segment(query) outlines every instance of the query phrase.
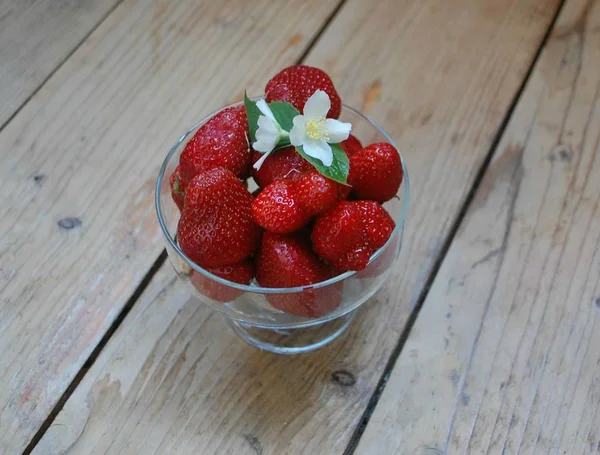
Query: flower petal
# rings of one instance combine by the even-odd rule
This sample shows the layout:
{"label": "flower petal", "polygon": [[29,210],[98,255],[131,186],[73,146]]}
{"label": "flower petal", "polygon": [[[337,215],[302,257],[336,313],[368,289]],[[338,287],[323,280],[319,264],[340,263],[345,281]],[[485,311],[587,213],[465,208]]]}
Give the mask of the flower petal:
{"label": "flower petal", "polygon": [[317,118],[326,117],[330,109],[331,105],[330,99],[326,92],[321,90],[317,90],[314,94],[309,97],[304,106],[303,113],[306,117],[311,118]]}
{"label": "flower petal", "polygon": [[306,118],[302,115],[298,115],[293,118],[293,126],[289,134],[290,143],[295,146],[301,146],[304,142],[306,138]]}
{"label": "flower petal", "polygon": [[257,139],[252,145],[253,149],[260,152],[265,153],[272,151],[275,147],[278,141],[278,136],[266,135],[260,136],[259,138],[257,134]]}
{"label": "flower petal", "polygon": [[253,166],[254,169],[259,170],[262,165],[267,158],[272,152],[274,150],[270,150],[262,155],[260,159],[256,161]]}
{"label": "flower petal", "polygon": [[254,150],[265,153],[272,151],[274,149],[280,138],[279,128],[277,126],[274,121],[265,116],[260,115],[257,123],[259,127],[256,133],[256,140],[252,145]]}
{"label": "flower petal", "polygon": [[328,143],[340,143],[348,138],[351,130],[351,123],[344,123],[334,119],[325,119],[325,129],[329,137]]}
{"label": "flower petal", "polygon": [[328,167],[332,165],[333,159],[333,153],[330,145],[326,141],[322,140],[316,140],[308,138],[303,142],[303,149],[306,154],[312,157],[320,160],[324,165]]}
{"label": "flower petal", "polygon": [[263,153],[269,153],[273,150],[275,146],[272,142],[264,141],[257,141],[252,144],[252,148],[257,151]]}
{"label": "flower petal", "polygon": [[257,136],[261,130],[271,133],[279,134],[279,129],[275,121],[266,116],[260,115],[257,122],[258,125]]}
{"label": "flower petal", "polygon": [[276,121],[274,116],[270,108],[264,99],[261,99],[256,102],[257,109],[258,108],[261,112],[263,114],[270,119],[274,121]]}

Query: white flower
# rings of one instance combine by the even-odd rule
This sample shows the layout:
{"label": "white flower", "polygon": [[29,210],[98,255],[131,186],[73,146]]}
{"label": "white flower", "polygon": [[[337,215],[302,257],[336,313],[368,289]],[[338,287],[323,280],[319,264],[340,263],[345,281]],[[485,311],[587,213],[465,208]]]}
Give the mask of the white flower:
{"label": "white flower", "polygon": [[257,101],[256,105],[263,115],[260,115],[257,122],[258,124],[258,129],[256,132],[256,142],[253,143],[253,148],[257,151],[264,153],[268,153],[273,150],[279,138],[281,129],[278,124],[270,108],[264,99]]}
{"label": "white flower", "polygon": [[305,103],[302,115],[294,116],[292,129],[289,134],[291,144],[295,146],[302,146],[305,153],[310,156],[318,159],[327,167],[331,166],[333,159],[333,153],[330,144],[338,143],[348,138],[351,130],[351,124],[341,122],[335,119],[325,118],[331,106],[330,98],[324,91],[318,90]]}
{"label": "white flower", "polygon": [[288,134],[282,130],[282,129],[276,120],[270,108],[264,99],[257,101],[256,105],[263,115],[260,115],[257,122],[258,126],[256,133],[256,141],[251,145],[255,150],[263,153],[262,157],[254,164],[254,168],[258,170],[266,159],[274,149],[282,136]]}

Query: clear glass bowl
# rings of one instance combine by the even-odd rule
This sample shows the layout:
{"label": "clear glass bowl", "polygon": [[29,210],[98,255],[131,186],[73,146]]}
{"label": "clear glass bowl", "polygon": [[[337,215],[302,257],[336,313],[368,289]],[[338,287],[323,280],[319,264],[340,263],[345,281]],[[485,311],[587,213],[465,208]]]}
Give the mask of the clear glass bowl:
{"label": "clear glass bowl", "polygon": [[[350,325],[359,307],[375,294],[388,277],[400,250],[409,195],[409,183],[407,170],[403,159],[404,179],[396,197],[383,205],[395,221],[396,227],[386,244],[372,256],[367,267],[359,272],[347,272],[326,281],[306,286],[290,288],[261,288],[254,280],[249,286],[231,282],[214,275],[194,263],[182,251],[175,240],[180,213],[171,196],[169,177],[178,164],[180,156],[187,142],[217,111],[202,119],[180,138],[167,155],[160,169],[156,184],[155,200],[158,219],[165,237],[168,256],[182,283],[188,287],[195,298],[225,316],[233,329],[243,340],[256,347],[279,354],[291,354],[307,352],[322,347],[336,338]],[[340,117],[341,121],[352,123],[352,132],[365,145],[376,142],[389,142],[398,148],[389,135],[371,119],[350,107],[343,105]],[[314,297],[323,307],[331,307],[332,311],[322,317],[314,318],[300,317],[280,311],[270,305],[269,300],[278,299],[290,300]]]}

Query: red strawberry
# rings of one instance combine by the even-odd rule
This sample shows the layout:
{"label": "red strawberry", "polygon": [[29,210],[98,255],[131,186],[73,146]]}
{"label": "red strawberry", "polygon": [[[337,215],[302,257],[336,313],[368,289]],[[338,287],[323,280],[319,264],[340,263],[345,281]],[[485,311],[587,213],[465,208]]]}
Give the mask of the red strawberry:
{"label": "red strawberry", "polygon": [[[274,181],[286,178],[293,178],[299,175],[301,172],[313,169],[313,166],[298,153],[293,146],[289,146],[276,151],[269,155],[263,163],[259,170],[252,169],[254,179],[260,187],[265,187]],[[262,154],[257,152],[253,152],[253,164],[261,158]]]}
{"label": "red strawberry", "polygon": [[338,186],[338,199],[341,200],[346,200],[350,198],[352,187],[340,184]]}
{"label": "red strawberry", "polygon": [[251,153],[247,136],[248,126],[244,106],[236,106],[227,108],[219,112],[200,128],[187,144],[180,157],[181,178],[188,183],[199,172],[217,167],[224,167],[243,179],[249,176],[251,165]]}
{"label": "red strawberry", "polygon": [[[282,235],[265,232],[260,250],[256,258],[256,275],[258,283],[264,287],[293,287],[313,284],[329,279],[332,275],[331,271],[312,251],[308,237],[305,232],[301,231],[291,235]],[[267,294],[268,301],[276,308],[290,314],[303,317],[318,317],[329,313],[339,306],[341,299],[342,283],[336,284],[317,289],[309,289],[302,292],[283,294]]]}
{"label": "red strawberry", "polygon": [[183,210],[185,190],[186,186],[184,182],[181,177],[180,167],[178,165],[171,175],[170,178],[171,195],[173,200],[181,212]]}
{"label": "red strawberry", "polygon": [[365,228],[364,232],[368,243],[375,251],[383,246],[389,238],[395,227],[395,223],[385,209],[378,203],[371,201],[357,201],[355,204],[361,213]]}
{"label": "red strawberry", "polygon": [[276,233],[290,233],[295,231],[307,224],[310,219],[310,214],[306,212],[299,201],[294,181],[286,179],[275,181],[262,190],[255,199],[252,204],[252,212],[254,219],[260,226],[269,231]]}
{"label": "red strawberry", "polygon": [[[354,135],[350,134],[348,138],[340,143],[340,145],[345,152],[349,159],[355,153],[363,148],[361,142]],[[350,196],[351,190],[351,186],[340,185],[339,187],[340,199],[346,199]]]}
{"label": "red strawberry", "polygon": [[333,209],[317,218],[311,236],[315,251],[322,257],[330,261],[332,265],[342,271],[365,268],[371,254],[362,247],[364,242],[363,237],[364,223],[362,219],[362,214],[352,202],[341,201]]}
{"label": "red strawberry", "polygon": [[396,149],[390,143],[374,143],[356,152],[350,156],[350,169],[348,181],[352,188],[353,194],[359,199],[373,200],[382,203],[392,199],[396,194],[402,182],[403,174],[400,157]]}
{"label": "red strawberry", "polygon": [[265,90],[267,102],[277,101],[279,100],[288,102],[301,112],[303,112],[304,106],[309,97],[313,95],[317,90],[322,90],[327,93],[331,101],[331,107],[328,114],[329,118],[338,118],[341,111],[341,101],[339,96],[335,89],[332,81],[328,75],[321,69],[304,65],[295,65],[284,69],[273,77],[267,84]]}
{"label": "red strawberry", "polygon": [[313,169],[302,173],[297,177],[278,180],[265,187],[258,195],[252,205],[254,219],[261,226],[271,232],[283,234],[296,231],[304,226],[309,222],[311,217],[327,211],[341,198],[342,188],[347,188],[321,175],[317,170]]}
{"label": "red strawberry", "polygon": [[350,134],[348,138],[339,144],[346,153],[349,158],[355,153],[362,149],[363,147],[360,141],[354,135]]}
{"label": "red strawberry", "polygon": [[[225,302],[233,300],[241,295],[242,291],[222,284],[195,271],[191,272],[190,279],[192,283],[200,293],[216,301]],[[242,284],[249,284],[254,277],[254,263],[249,259],[231,265],[229,265],[206,269],[211,273],[226,280]]]}
{"label": "red strawberry", "polygon": [[361,270],[366,267],[372,254],[385,244],[395,227],[395,223],[389,215],[376,201],[341,201],[330,211],[318,217],[314,225],[311,237],[315,251],[323,258],[327,260],[337,269],[341,271],[350,270]]}
{"label": "red strawberry", "polygon": [[341,185],[327,178],[321,174],[315,169],[302,173],[295,182],[296,189],[298,196],[298,200],[300,204],[310,216],[322,213],[330,209],[337,202],[339,197],[338,190]]}
{"label": "red strawberry", "polygon": [[255,252],[260,240],[260,228],[252,220],[252,197],[241,181],[229,170],[218,167],[198,174],[188,185],[185,194],[184,208],[179,222],[177,234],[181,248],[188,257],[202,267],[213,268],[242,261]]}

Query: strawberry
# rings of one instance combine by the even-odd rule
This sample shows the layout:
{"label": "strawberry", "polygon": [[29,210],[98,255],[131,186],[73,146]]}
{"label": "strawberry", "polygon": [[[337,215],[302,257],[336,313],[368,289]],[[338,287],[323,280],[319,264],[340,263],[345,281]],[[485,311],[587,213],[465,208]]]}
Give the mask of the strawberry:
{"label": "strawberry", "polygon": [[185,190],[186,185],[181,177],[180,165],[179,167],[178,165],[171,175],[170,178],[171,195],[173,200],[181,212],[183,210]]}
{"label": "strawberry", "polygon": [[[273,152],[263,163],[259,170],[252,169],[254,179],[260,187],[265,187],[274,181],[286,178],[294,178],[304,171],[313,169],[313,166],[298,153],[292,145]],[[253,152],[253,164],[261,158],[262,154],[257,152]]]}
{"label": "strawberry", "polygon": [[[263,236],[261,247],[256,258],[256,277],[259,284],[264,287],[293,287],[314,284],[331,278],[333,272],[312,251],[307,233],[302,231],[289,235],[274,234],[267,231]],[[339,306],[341,299],[342,283],[338,283],[321,288],[304,290],[306,291],[284,294],[267,294],[267,298],[273,307],[290,314],[302,317],[318,317],[329,313]]]}
{"label": "strawberry", "polygon": [[258,194],[252,205],[254,219],[263,228],[271,232],[283,234],[296,231],[304,226],[310,221],[311,217],[329,210],[343,195],[342,193],[346,187],[325,177],[314,169],[301,173],[297,177],[277,180],[266,187]]}
{"label": "strawberry", "polygon": [[330,209],[337,202],[339,197],[338,190],[341,185],[327,178],[321,174],[315,168],[300,175],[295,183],[299,203],[309,215],[316,215],[324,212]]}
{"label": "strawberry", "polygon": [[188,184],[185,195],[183,212],[179,221],[177,236],[182,250],[192,260],[202,267],[213,268],[242,261],[255,252],[260,240],[260,229],[252,219],[252,197],[241,181],[230,171],[224,168],[218,167],[200,173]]}
{"label": "strawberry", "polygon": [[365,228],[365,236],[367,241],[374,251],[380,248],[386,243],[395,227],[395,223],[385,209],[378,203],[371,201],[357,201],[355,204],[361,213]]}
{"label": "strawberry", "polygon": [[348,200],[351,195],[351,193],[352,187],[340,184],[338,186],[338,199],[341,200]]}
{"label": "strawberry", "polygon": [[373,200],[382,203],[392,199],[396,194],[401,184],[403,177],[403,172],[400,157],[396,149],[390,143],[374,143],[350,155],[350,169],[348,181],[352,188],[353,194],[359,199]]}
{"label": "strawberry", "polygon": [[362,149],[363,147],[360,141],[354,135],[350,134],[348,138],[339,144],[346,153],[349,158],[355,153]]}
{"label": "strawberry", "polygon": [[224,167],[243,179],[249,176],[251,167],[251,153],[247,136],[248,126],[244,106],[237,106],[227,108],[219,112],[201,127],[187,144],[180,157],[181,178],[188,183],[197,173],[217,167]]}
{"label": "strawberry", "polygon": [[366,267],[372,254],[385,244],[395,227],[395,223],[389,215],[376,201],[341,201],[333,209],[317,218],[314,225],[311,237],[315,251],[323,258],[330,262],[335,268],[341,271],[352,270],[361,270]]}
{"label": "strawberry", "polygon": [[273,77],[267,84],[265,88],[266,98],[266,102],[279,101],[284,101],[288,102],[301,112],[303,112],[304,106],[309,97],[313,95],[317,90],[323,90],[329,96],[331,103],[331,107],[327,116],[330,118],[338,118],[341,111],[341,101],[339,96],[335,89],[332,81],[328,75],[321,69],[304,65],[295,65],[284,69]]}
{"label": "strawberry", "polygon": [[255,199],[252,204],[252,212],[254,219],[260,226],[269,231],[276,233],[289,233],[297,230],[307,224],[311,217],[300,204],[294,181],[284,179],[275,181],[262,190]]}
{"label": "strawberry", "polygon": [[[340,143],[340,145],[345,152],[348,157],[349,158],[358,151],[363,148],[361,143],[356,136],[350,134],[348,138]],[[351,186],[340,185],[339,188],[340,199],[346,199],[350,196],[351,190]]]}
{"label": "strawberry", "polygon": [[[241,295],[242,291],[220,283],[195,271],[191,272],[190,279],[195,288],[203,295],[217,301],[224,302],[231,301]],[[226,280],[242,284],[249,284],[254,277],[254,265],[252,260],[248,259],[231,265],[229,265],[206,269],[211,273]]]}

